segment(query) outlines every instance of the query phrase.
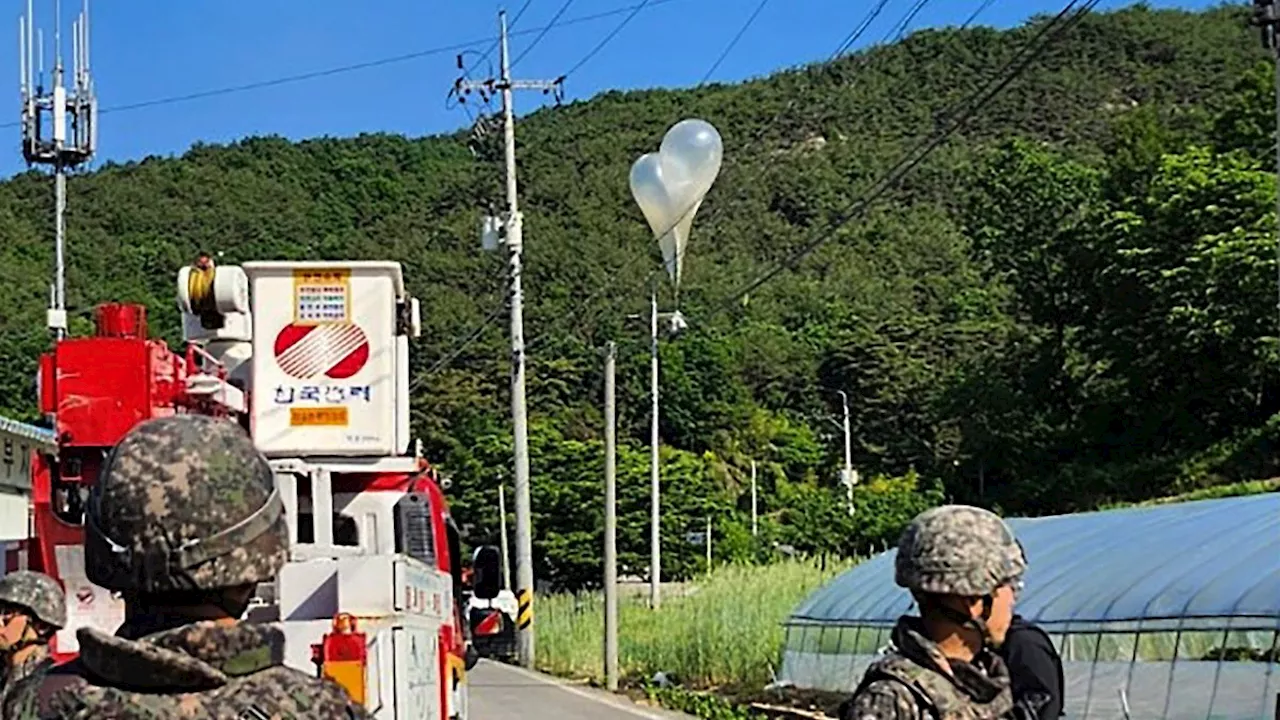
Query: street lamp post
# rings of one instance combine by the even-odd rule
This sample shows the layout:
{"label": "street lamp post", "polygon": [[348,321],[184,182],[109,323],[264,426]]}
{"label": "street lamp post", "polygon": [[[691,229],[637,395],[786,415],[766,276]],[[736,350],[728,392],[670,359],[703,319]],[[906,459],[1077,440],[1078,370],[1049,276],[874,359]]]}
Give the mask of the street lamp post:
{"label": "street lamp post", "polygon": [[841,428],[844,438],[844,464],[841,470],[841,484],[846,488],[847,506],[848,512],[851,516],[855,514],[853,495],[853,489],[858,480],[857,474],[852,465],[851,419],[848,395],[845,391],[831,388],[822,388],[822,389],[834,392],[840,396],[842,403],[842,421],[838,423],[832,418],[828,418],[831,422]]}
{"label": "street lamp post", "polygon": [[659,376],[658,331],[659,316],[655,283],[651,298],[651,431],[650,438],[651,460],[651,533],[650,600],[653,609],[660,607],[661,550],[660,543],[660,480],[659,457]]}
{"label": "street lamp post", "polygon": [[843,412],[844,454],[843,482],[845,486],[847,495],[848,511],[850,515],[854,515],[853,490],[856,479],[852,465],[851,454],[851,426],[849,405],[847,393],[843,391],[838,391],[842,401]]}
{"label": "street lamp post", "polygon": [[[629,181],[631,191],[659,245],[677,297],[685,253],[694,215],[719,173],[722,157],[722,142],[718,131],[704,120],[686,119],[672,126],[664,136],[659,151],[642,155],[632,166]],[[658,344],[659,321],[663,316],[670,317],[673,335],[688,327],[678,310],[665,314],[659,313],[656,282],[652,290],[650,309],[651,371],[651,538],[650,599],[652,609],[659,608],[661,568],[659,436],[659,367]]]}
{"label": "street lamp post", "polygon": [[[660,531],[661,527],[660,502],[659,428],[660,406],[659,379],[660,375],[659,352],[658,348],[660,321],[670,319],[670,333],[673,337],[688,326],[680,311],[665,313],[659,312],[655,285],[651,296],[650,311],[651,382],[650,386],[651,404],[651,422],[650,433],[651,519],[650,603],[653,608],[660,607],[661,559]],[[640,315],[631,315],[630,319],[641,319]]]}

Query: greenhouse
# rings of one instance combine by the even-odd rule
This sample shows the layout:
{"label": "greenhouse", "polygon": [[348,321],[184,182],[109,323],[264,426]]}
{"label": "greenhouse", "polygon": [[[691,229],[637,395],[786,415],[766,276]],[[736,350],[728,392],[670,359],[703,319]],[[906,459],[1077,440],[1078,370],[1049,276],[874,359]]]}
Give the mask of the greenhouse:
{"label": "greenhouse", "polygon": [[[1064,660],[1067,718],[1274,718],[1280,689],[1280,492],[1253,496],[1009,521],[1025,548],[1030,564],[1016,612],[1050,633]],[[899,616],[915,612],[910,594],[893,584],[893,549],[854,567],[808,597],[787,620],[784,655],[779,681],[796,687],[851,692],[876,653],[887,644],[889,631]]]}

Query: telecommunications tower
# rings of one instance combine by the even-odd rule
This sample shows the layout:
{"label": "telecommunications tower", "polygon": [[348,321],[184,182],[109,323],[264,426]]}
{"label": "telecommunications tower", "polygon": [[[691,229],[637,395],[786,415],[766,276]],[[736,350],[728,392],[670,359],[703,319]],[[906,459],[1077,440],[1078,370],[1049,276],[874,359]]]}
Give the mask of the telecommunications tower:
{"label": "telecommunications tower", "polygon": [[46,83],[43,32],[35,30],[33,0],[27,0],[27,13],[19,20],[22,147],[27,164],[52,166],[55,178],[55,246],[54,281],[51,286],[47,325],[60,340],[67,330],[64,247],[65,229],[66,173],[87,163],[96,151],[97,104],[89,69],[89,27],[88,0],[82,0],[82,9],[72,26],[72,87],[65,86],[61,39],[61,0],[54,0],[54,51],[51,75]]}

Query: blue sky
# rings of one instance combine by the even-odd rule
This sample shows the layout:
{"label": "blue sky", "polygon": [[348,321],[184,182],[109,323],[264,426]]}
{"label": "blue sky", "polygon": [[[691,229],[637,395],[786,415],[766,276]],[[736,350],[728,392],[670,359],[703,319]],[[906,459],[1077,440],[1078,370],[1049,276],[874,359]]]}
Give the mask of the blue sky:
{"label": "blue sky", "polygon": [[[217,0],[99,0],[92,8],[92,65],[102,108],[106,109],[377,60],[494,37],[498,4],[489,0]],[[416,136],[450,131],[470,123],[462,109],[446,109],[445,95],[457,76],[455,49],[428,56],[267,88],[105,114],[100,121],[100,161],[180,154],[195,141],[222,143],[249,135],[277,134],[296,139],[384,131]],[[699,82],[757,6],[760,0],[667,0],[661,5],[640,10],[603,50],[566,80],[566,98],[584,98],[609,89],[690,86]],[[715,81],[735,81],[826,58],[866,15],[872,0],[771,0],[713,75]],[[550,30],[514,70],[516,78],[554,78],[569,70],[628,15],[624,13]],[[1034,12],[1058,12],[1065,0],[993,0],[977,22],[1002,27],[1018,24]],[[0,126],[18,119],[17,19],[26,0],[8,0],[12,29],[0,55],[0,77],[11,78],[12,118],[0,118]],[[912,28],[963,23],[981,0],[934,0],[916,20]],[[0,127],[0,176],[23,170],[17,127]],[[881,40],[905,15],[912,0],[891,0],[859,45]],[[513,32],[545,26],[564,4],[564,0],[532,0]],[[573,0],[561,17],[562,22],[637,4],[639,0]],[[36,0],[36,13],[51,55],[53,0]],[[526,113],[546,101],[536,93],[519,93],[517,110]],[[1216,4],[1201,0],[1157,0],[1154,6],[1198,8]],[[537,35],[519,33],[512,41],[512,57],[519,56]],[[79,0],[64,0],[64,28],[68,28]],[[505,0],[512,17],[527,0]],[[1102,9],[1129,5],[1128,0],[1103,0]],[[64,31],[64,53],[69,55],[69,33]],[[483,77],[488,66],[482,65],[473,76]]]}

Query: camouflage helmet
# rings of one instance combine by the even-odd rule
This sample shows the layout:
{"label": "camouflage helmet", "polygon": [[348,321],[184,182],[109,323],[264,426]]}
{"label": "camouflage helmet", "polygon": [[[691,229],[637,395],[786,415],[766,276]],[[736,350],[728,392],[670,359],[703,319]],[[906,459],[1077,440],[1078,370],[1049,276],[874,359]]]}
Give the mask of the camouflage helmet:
{"label": "camouflage helmet", "polygon": [[148,593],[226,588],[271,580],[287,559],[288,539],[282,499],[274,486],[273,471],[245,432],[233,422],[199,415],[181,415],[145,421],[130,431],[109,454],[86,507],[86,578],[107,589]]}
{"label": "camouflage helmet", "polygon": [[919,592],[979,597],[989,595],[999,586],[1022,575],[1027,565],[1022,549],[1011,530],[1000,517],[989,511],[971,506],[949,505],[925,511],[912,520],[901,536],[895,561],[895,582],[900,586]]}
{"label": "camouflage helmet", "polygon": [[37,619],[55,628],[60,629],[66,626],[66,603],[65,594],[60,584],[50,576],[37,572],[21,570],[7,574],[0,581],[0,603],[24,608]]}

